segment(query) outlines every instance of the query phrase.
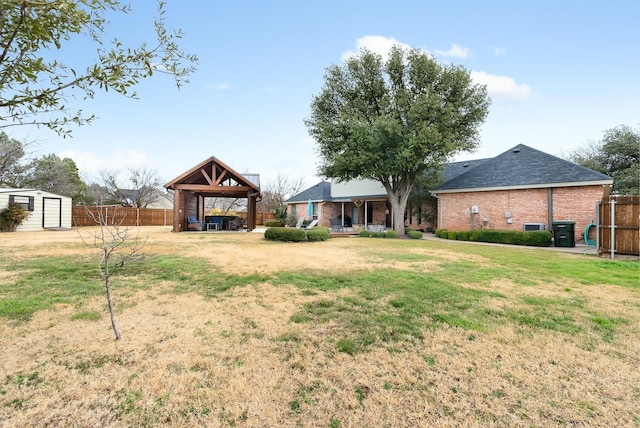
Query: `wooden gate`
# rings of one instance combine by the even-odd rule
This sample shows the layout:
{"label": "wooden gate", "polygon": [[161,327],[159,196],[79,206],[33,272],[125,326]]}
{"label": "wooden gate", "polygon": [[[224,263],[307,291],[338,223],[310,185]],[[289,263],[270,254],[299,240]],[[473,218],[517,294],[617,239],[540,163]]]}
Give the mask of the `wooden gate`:
{"label": "wooden gate", "polygon": [[608,253],[613,248],[615,254],[633,255],[640,256],[640,196],[611,196],[606,200],[602,200],[599,204],[599,237],[598,253]]}

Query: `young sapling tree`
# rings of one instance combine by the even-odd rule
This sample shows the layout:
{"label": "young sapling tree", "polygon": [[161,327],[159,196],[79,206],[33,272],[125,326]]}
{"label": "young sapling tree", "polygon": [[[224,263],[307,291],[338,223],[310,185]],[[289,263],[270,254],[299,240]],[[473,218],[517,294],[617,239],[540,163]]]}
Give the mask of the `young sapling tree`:
{"label": "young sapling tree", "polygon": [[97,204],[95,212],[85,207],[85,213],[97,224],[93,230],[79,229],[80,236],[85,245],[100,250],[98,269],[104,284],[111,323],[117,341],[121,339],[121,335],[116,323],[111,292],[111,278],[114,273],[128,264],[141,260],[144,256],[143,250],[147,237],[141,238],[138,230],[132,235],[132,228],[124,225],[124,221],[126,216],[123,210],[113,206],[108,207]]}

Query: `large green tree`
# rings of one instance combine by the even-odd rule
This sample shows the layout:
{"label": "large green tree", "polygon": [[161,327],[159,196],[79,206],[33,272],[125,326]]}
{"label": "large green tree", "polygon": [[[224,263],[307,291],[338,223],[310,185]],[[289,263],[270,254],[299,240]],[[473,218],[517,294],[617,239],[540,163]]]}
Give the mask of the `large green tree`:
{"label": "large green tree", "polygon": [[567,159],[586,167],[608,175],[614,179],[613,192],[625,195],[640,195],[640,131],[625,125],[620,126],[604,131],[603,137],[600,141],[588,143],[574,150],[567,155]]}
{"label": "large green tree", "polygon": [[415,181],[429,171],[434,170],[456,153],[473,150],[477,147],[479,127],[487,116],[490,103],[485,87],[473,83],[469,72],[460,66],[441,64],[420,49],[405,50],[395,45],[391,50],[386,61],[379,55],[367,50],[361,50],[359,54],[346,60],[343,66],[333,65],[326,70],[322,91],[312,99],[310,115],[305,121],[311,135],[318,143],[320,159],[318,171],[325,176],[347,181],[358,178],[375,180],[381,183],[387,191],[388,199],[393,211],[394,229],[400,236],[404,234],[403,218],[409,196]]}
{"label": "large green tree", "polygon": [[[136,97],[132,89],[141,80],[159,72],[173,75],[178,88],[193,70],[198,57],[186,53],[179,48],[177,42],[182,36],[181,32],[169,32],[165,27],[163,2],[158,3],[159,14],[155,21],[155,40],[151,43],[141,42],[138,47],[127,47],[116,38],[107,46],[104,40],[110,17],[131,12],[130,6],[115,0],[0,0],[0,128],[28,124],[46,126],[60,134],[67,135],[71,124],[81,125],[90,122],[93,118],[71,108],[69,102],[71,98],[93,98],[96,90],[111,90],[130,97]],[[92,46],[73,59],[74,64],[60,62],[68,45]],[[77,62],[84,63],[81,67],[74,66]]]}
{"label": "large green tree", "polygon": [[70,197],[77,203],[86,202],[87,187],[81,178],[77,166],[73,160],[69,158],[61,158],[54,154],[49,154],[35,159],[30,163],[20,181],[20,186],[37,189]]}
{"label": "large green tree", "polygon": [[19,179],[25,168],[24,162],[25,152],[25,144],[15,139],[10,138],[6,133],[0,131],[0,187],[17,187]]}

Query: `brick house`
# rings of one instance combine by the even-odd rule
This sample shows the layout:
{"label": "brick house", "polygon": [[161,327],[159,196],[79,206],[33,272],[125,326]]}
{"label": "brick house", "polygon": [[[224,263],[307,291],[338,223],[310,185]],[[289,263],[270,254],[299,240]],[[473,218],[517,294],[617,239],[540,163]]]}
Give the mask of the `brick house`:
{"label": "brick house", "polygon": [[287,207],[287,214],[299,218],[304,218],[310,220],[318,220],[318,226],[330,227],[334,221],[344,227],[359,227],[373,229],[391,227],[391,217],[387,199],[387,194],[384,188],[380,183],[369,180],[350,180],[349,182],[327,181],[320,182],[291,197],[286,201]]}
{"label": "brick house", "polygon": [[485,228],[512,230],[535,229],[551,230],[553,221],[575,221],[575,234],[577,239],[581,236],[586,226],[596,220],[596,204],[609,190],[613,180],[608,176],[524,145],[519,145],[493,158],[453,163],[444,167],[442,175],[446,181],[432,191],[437,198],[437,227],[457,231]]}

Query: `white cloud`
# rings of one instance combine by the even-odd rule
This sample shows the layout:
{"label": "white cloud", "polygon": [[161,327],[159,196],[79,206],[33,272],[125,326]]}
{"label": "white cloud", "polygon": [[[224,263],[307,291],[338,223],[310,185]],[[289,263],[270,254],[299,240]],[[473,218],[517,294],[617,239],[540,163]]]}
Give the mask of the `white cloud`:
{"label": "white cloud", "polygon": [[533,96],[532,88],[526,84],[517,84],[513,78],[506,76],[501,76],[489,74],[481,71],[471,71],[471,77],[475,83],[482,84],[487,86],[487,90],[490,96],[495,99],[501,99],[528,100]]}
{"label": "white cloud", "polygon": [[83,151],[82,152],[71,149],[62,151],[57,155],[62,158],[69,158],[73,159],[82,175],[86,175],[96,179],[100,170],[113,170],[124,171],[131,167],[135,167],[147,165],[150,161],[146,154],[135,150],[131,149],[125,151],[119,150],[104,156],[95,152]]}
{"label": "white cloud", "polygon": [[225,90],[229,88],[229,84],[226,82],[222,82],[224,83],[216,84],[206,84],[205,86],[205,90],[210,91]]}
{"label": "white cloud", "polygon": [[356,47],[355,51],[346,51],[340,56],[343,61],[359,53],[360,49],[365,48],[386,58],[391,48],[395,45],[399,45],[405,49],[410,49],[409,45],[400,42],[394,38],[390,38],[382,36],[375,36],[369,35],[356,39]]}
{"label": "white cloud", "polygon": [[452,44],[451,49],[447,51],[437,50],[434,52],[438,55],[450,58],[460,58],[462,59],[472,57],[469,49],[465,47],[462,47],[456,44]]}
{"label": "white cloud", "polygon": [[500,47],[491,47],[492,50],[494,54],[499,56],[504,55],[506,55],[507,51],[507,49]]}

